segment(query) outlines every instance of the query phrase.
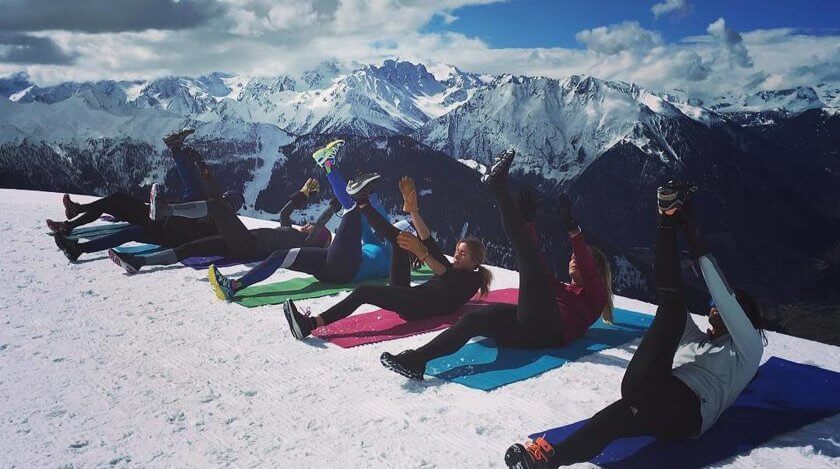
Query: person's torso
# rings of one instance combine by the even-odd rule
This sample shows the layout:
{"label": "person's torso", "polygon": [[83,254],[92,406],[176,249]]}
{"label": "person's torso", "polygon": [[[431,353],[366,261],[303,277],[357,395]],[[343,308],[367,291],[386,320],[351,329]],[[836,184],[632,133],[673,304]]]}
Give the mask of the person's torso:
{"label": "person's torso", "polygon": [[564,342],[567,343],[582,337],[593,323],[597,321],[605,305],[595,304],[590,295],[587,295],[586,289],[577,285],[564,283],[558,280],[555,284],[556,295],[559,313],[562,317]]}
{"label": "person's torso", "polygon": [[361,261],[353,282],[357,282],[371,279],[386,278],[389,276],[390,266],[390,250],[380,244],[362,244],[362,252]]}
{"label": "person's torso", "polygon": [[441,304],[449,309],[456,308],[465,303],[476,294],[480,287],[481,283],[481,277],[480,272],[461,269],[450,268],[442,275],[433,277],[424,283],[415,287],[421,290],[431,298],[441,302]]}

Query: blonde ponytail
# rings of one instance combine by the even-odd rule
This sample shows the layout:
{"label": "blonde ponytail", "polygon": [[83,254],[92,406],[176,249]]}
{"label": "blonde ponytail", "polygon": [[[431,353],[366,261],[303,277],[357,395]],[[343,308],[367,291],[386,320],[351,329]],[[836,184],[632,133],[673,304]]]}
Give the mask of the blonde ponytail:
{"label": "blonde ponytail", "polygon": [[594,247],[590,247],[597,269],[602,277],[606,287],[607,299],[607,303],[601,312],[601,317],[604,322],[608,324],[613,324],[614,318],[613,314],[614,306],[611,268],[606,256],[602,251]]}

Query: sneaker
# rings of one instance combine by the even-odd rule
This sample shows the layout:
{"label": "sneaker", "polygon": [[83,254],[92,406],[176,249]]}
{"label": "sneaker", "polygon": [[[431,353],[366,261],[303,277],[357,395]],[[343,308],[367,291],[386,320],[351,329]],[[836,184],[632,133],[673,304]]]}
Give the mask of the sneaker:
{"label": "sneaker", "polygon": [[62,202],[64,206],[66,219],[69,220],[76,217],[80,212],[79,204],[71,201],[69,194],[65,193],[62,198]]}
{"label": "sneaker", "polygon": [[187,137],[195,132],[195,129],[187,127],[179,131],[172,132],[163,138],[165,145],[171,149],[179,149],[183,145],[184,141]]}
{"label": "sneaker", "polygon": [[117,253],[114,249],[109,249],[108,254],[109,258],[115,263],[121,267],[130,275],[136,274],[140,269],[141,267],[134,257],[128,254],[121,253]]}
{"label": "sneaker", "polygon": [[334,140],[326,145],[326,146],[314,152],[312,156],[316,163],[320,167],[324,167],[328,160],[334,164],[336,155],[339,150],[344,144],[344,140]]}
{"label": "sneaker", "polygon": [[54,240],[56,245],[64,254],[70,262],[76,262],[82,253],[76,241],[69,239],[60,233],[56,233]]}
{"label": "sneaker", "polygon": [[673,181],[669,181],[666,185],[662,186],[657,189],[657,204],[658,212],[662,215],[672,215],[686,204],[688,196],[697,191],[698,187],[694,184],[689,182],[677,183]]}
{"label": "sneaker", "polygon": [[505,455],[505,463],[509,468],[524,469],[545,469],[557,467],[557,464],[551,464],[550,460],[555,454],[553,447],[542,437],[538,437],[536,440],[527,442],[525,445],[519,444],[512,445],[507,451]]}
{"label": "sneaker", "polygon": [[369,196],[372,191],[372,183],[382,177],[377,173],[366,173],[358,176],[349,181],[346,187],[346,192],[355,200],[357,200]]}
{"label": "sneaker", "polygon": [[51,232],[56,234],[65,236],[69,235],[72,229],[67,222],[59,222],[48,219],[47,218],[46,223],[48,228]]}
{"label": "sneaker", "polygon": [[418,364],[414,358],[415,350],[407,350],[395,355],[391,354],[387,352],[383,352],[380,358],[382,365],[391,370],[409,379],[420,381],[424,380],[425,364]]}
{"label": "sneaker", "polygon": [[219,271],[214,264],[211,264],[208,269],[208,276],[209,282],[213,289],[218,299],[229,301],[233,299],[236,293],[232,281],[222,274]]}
{"label": "sneaker", "polygon": [[284,303],[284,313],[290,327],[292,334],[296,339],[301,340],[309,336],[313,328],[311,324],[311,318],[307,313],[306,315],[299,313],[293,301],[287,299]]}
{"label": "sneaker", "polygon": [[166,203],[164,199],[164,189],[159,183],[153,183],[150,192],[150,207],[149,216],[151,220],[156,221],[163,218],[166,206]]}
{"label": "sneaker", "polygon": [[516,154],[514,150],[509,149],[495,157],[493,164],[487,173],[481,178],[481,182],[488,186],[494,187],[506,183],[508,173],[513,160]]}

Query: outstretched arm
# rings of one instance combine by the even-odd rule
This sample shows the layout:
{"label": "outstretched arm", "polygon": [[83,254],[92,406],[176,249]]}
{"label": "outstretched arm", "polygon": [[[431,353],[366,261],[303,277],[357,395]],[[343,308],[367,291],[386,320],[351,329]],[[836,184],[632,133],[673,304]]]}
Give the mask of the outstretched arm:
{"label": "outstretched arm", "polygon": [[413,179],[407,176],[403,176],[399,182],[399,188],[404,200],[403,210],[411,215],[414,226],[420,239],[425,240],[430,238],[431,233],[427,225],[420,214],[419,206],[415,184]]}
{"label": "outstretched arm", "polygon": [[426,263],[436,275],[443,275],[451,265],[439,249],[433,239],[430,238],[422,241],[412,234],[405,232],[401,232],[397,238],[397,243],[401,248],[411,252],[422,262]]}
{"label": "outstretched arm", "polygon": [[291,226],[293,223],[290,215],[297,209],[305,208],[308,202],[309,194],[319,191],[319,184],[317,180],[309,177],[300,190],[290,195],[289,200],[280,211],[280,220],[281,226]]}
{"label": "outstretched arm", "polygon": [[715,258],[710,253],[700,257],[698,261],[704,280],[725,325],[737,349],[746,356],[761,356],[763,349],[760,335],[751,322],[737,300],[734,292],[726,280]]}

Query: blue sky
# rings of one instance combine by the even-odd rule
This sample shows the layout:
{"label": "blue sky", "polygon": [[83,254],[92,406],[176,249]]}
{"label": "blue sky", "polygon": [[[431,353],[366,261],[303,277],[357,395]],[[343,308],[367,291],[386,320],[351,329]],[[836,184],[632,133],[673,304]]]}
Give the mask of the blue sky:
{"label": "blue sky", "polygon": [[429,32],[450,31],[481,39],[493,48],[565,47],[570,48],[583,48],[575,39],[577,31],[629,21],[637,21],[644,28],[659,31],[667,42],[678,42],[685,37],[705,34],[707,25],[724,16],[727,25],[737,31],[750,31],[759,29],[794,28],[811,35],[839,34],[840,30],[840,0],[697,0],[692,2],[688,13],[677,17],[669,16],[656,19],[650,9],[657,1],[571,0],[512,0],[504,3],[466,6],[454,11],[455,21],[447,25],[442,16],[435,16],[425,29]]}

